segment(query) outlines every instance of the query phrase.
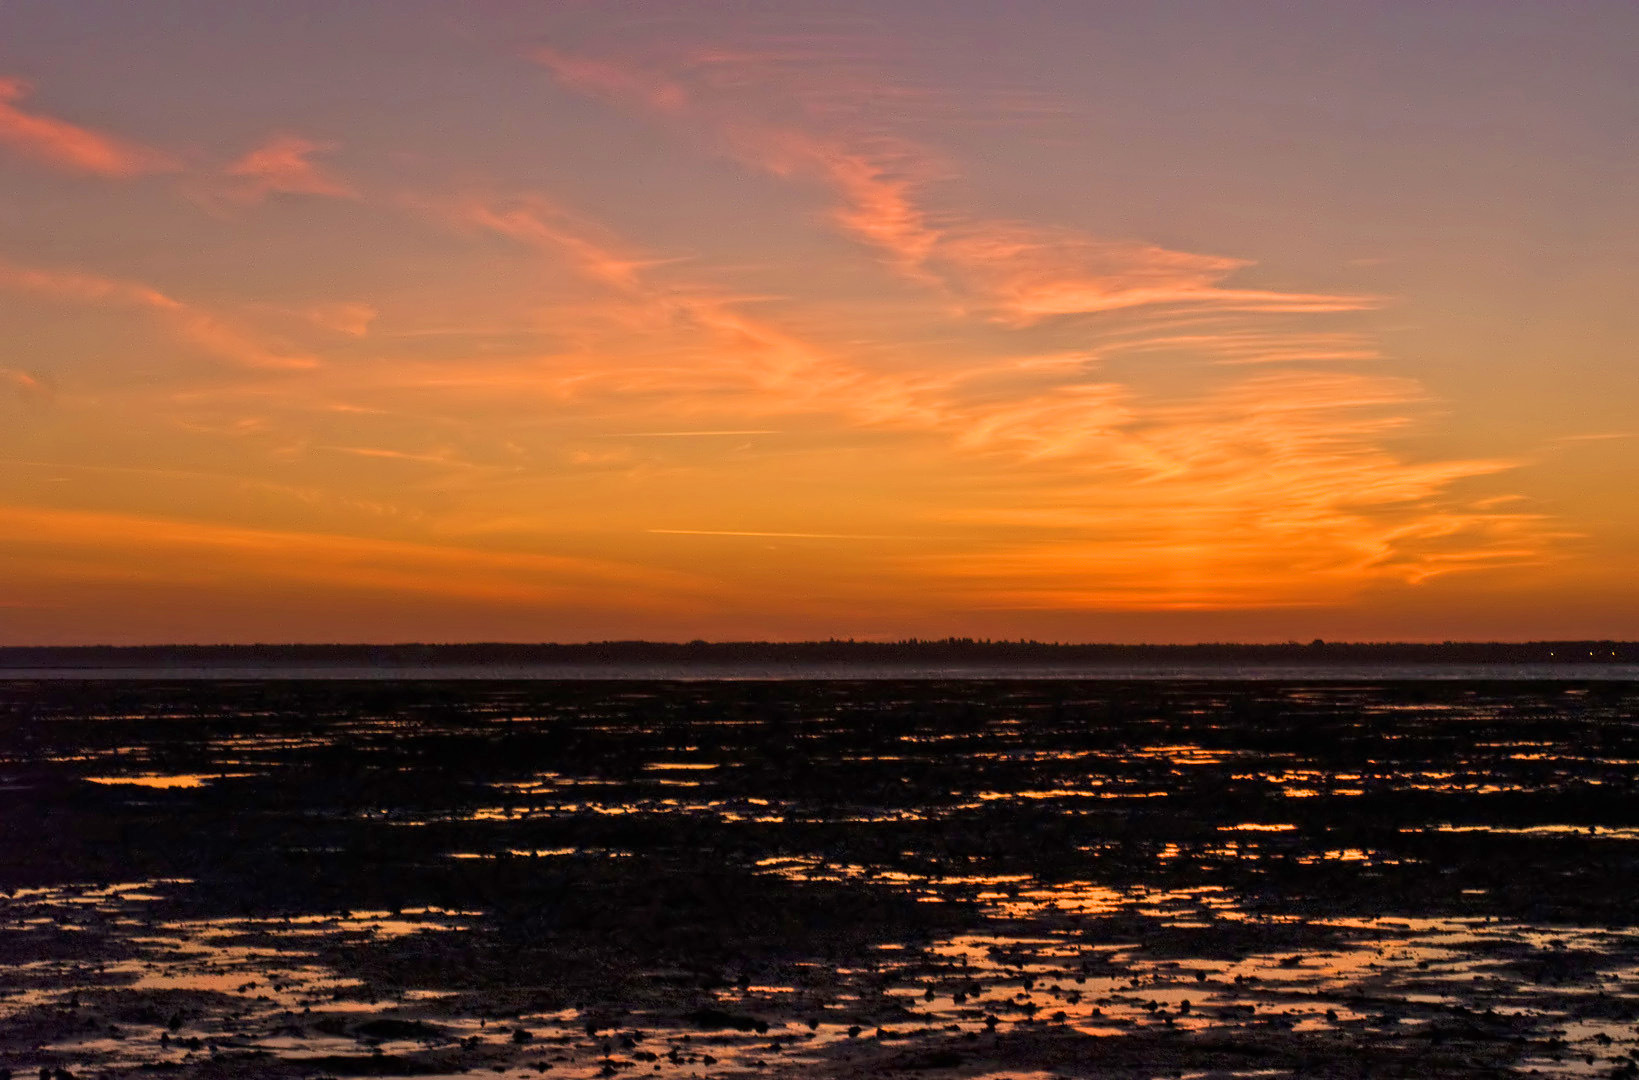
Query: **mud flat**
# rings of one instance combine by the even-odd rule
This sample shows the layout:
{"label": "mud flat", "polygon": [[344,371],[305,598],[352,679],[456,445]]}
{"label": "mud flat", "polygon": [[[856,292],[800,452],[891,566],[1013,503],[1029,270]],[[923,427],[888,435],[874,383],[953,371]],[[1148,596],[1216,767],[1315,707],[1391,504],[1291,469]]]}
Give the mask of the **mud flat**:
{"label": "mud flat", "polygon": [[14,1077],[745,1076],[1110,1077],[1639,1076],[1639,686],[1617,682],[574,682],[144,682],[0,682],[0,1066]]}

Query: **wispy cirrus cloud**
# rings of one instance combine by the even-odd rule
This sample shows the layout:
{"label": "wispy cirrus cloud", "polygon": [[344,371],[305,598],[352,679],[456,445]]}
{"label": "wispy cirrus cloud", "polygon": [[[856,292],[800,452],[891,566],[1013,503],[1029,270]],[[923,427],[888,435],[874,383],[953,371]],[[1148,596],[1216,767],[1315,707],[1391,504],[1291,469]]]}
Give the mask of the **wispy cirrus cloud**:
{"label": "wispy cirrus cloud", "polygon": [[1383,436],[1408,424],[1407,410],[1426,398],[1413,381],[1339,372],[1289,372],[1243,380],[1191,401],[1141,404],[1098,460],[1104,469],[1042,485],[1011,507],[972,508],[952,520],[1015,530],[1019,539],[987,545],[981,557],[931,556],[910,561],[986,603],[1037,608],[1202,609],[1325,604],[1346,599],[1371,582],[1415,583],[1452,572],[1542,563],[1566,535],[1544,515],[1513,507],[1513,500],[1453,497],[1453,484],[1514,469],[1521,463],[1507,458],[1411,462],[1382,447]]}
{"label": "wispy cirrus cloud", "polygon": [[[440,409],[441,435],[411,428],[415,401],[441,404],[458,392],[484,398],[491,415],[519,420],[550,403],[556,415],[600,415],[634,440],[776,431],[872,432],[964,479],[963,509],[933,518],[951,531],[932,554],[890,557],[900,574],[978,606],[1197,608],[1320,603],[1373,584],[1542,559],[1553,538],[1548,522],[1515,506],[1462,500],[1457,485],[1513,467],[1509,460],[1417,462],[1388,448],[1426,403],[1415,382],[1335,366],[1378,358],[1371,338],[1314,321],[1372,307],[1371,298],[1237,285],[1251,262],[1043,225],[965,215],[948,207],[953,168],[922,146],[866,124],[834,97],[780,121],[740,102],[765,74],[743,57],[717,56],[660,75],[630,63],[548,59],[565,84],[689,128],[750,167],[820,193],[837,228],[926,300],[915,337],[961,337],[977,324],[996,341],[959,355],[909,338],[861,342],[856,333],[813,334],[827,314],[726,289],[700,260],[653,254],[541,193],[401,197],[398,205],[457,234],[529,253],[579,282],[579,292],[553,308],[554,334],[566,347],[536,356],[485,358],[454,350],[417,360],[374,353],[295,385],[203,389],[203,398],[241,392],[257,397],[257,432],[348,402],[354,414],[397,418],[379,432],[289,438],[289,455],[403,462],[488,483],[465,455],[485,434]],[[198,349],[247,369],[317,368],[318,360],[245,323],[138,282],[0,263],[0,288],[146,313]],[[352,199],[361,193],[313,160],[328,146],[282,134],[241,158],[220,175],[222,197],[249,206],[278,193]],[[728,519],[654,534],[848,539],[864,545],[905,539],[907,531],[877,527],[795,530]],[[1166,363],[1181,355],[1214,365],[1220,377],[1164,392],[1109,373],[1113,359]],[[282,308],[284,313],[374,346],[370,304]],[[1067,348],[1042,353],[1036,330],[1068,327]]]}
{"label": "wispy cirrus cloud", "polygon": [[914,540],[918,538],[888,535],[760,531],[682,529],[672,528],[651,528],[645,532],[655,535],[769,539],[863,540]]}
{"label": "wispy cirrus cloud", "polygon": [[860,360],[844,347],[810,341],[772,319],[750,313],[750,304],[706,282],[668,273],[676,260],[628,253],[616,238],[538,195],[496,200],[474,197],[422,204],[425,211],[455,227],[501,235],[564,264],[607,292],[613,306],[606,310],[591,302],[577,302],[576,311],[585,319],[606,318],[627,334],[618,348],[589,346],[584,354],[561,356],[524,377],[537,388],[568,399],[606,394],[659,401],[666,415],[733,415],[739,417],[804,414],[833,417],[856,427],[930,435],[961,448],[1021,452],[1026,457],[1051,456],[1053,445],[1106,429],[1120,410],[1121,387],[1085,378],[1074,386],[1052,385],[1042,393],[1021,396],[1016,386],[999,397],[985,383],[1034,366],[1007,358],[882,370]]}
{"label": "wispy cirrus cloud", "polygon": [[[1553,531],[1541,516],[1454,500],[1452,485],[1515,468],[1519,462],[1500,459],[1416,462],[1384,448],[1428,401],[1415,381],[1370,373],[1282,366],[1185,397],[1160,396],[1096,375],[1098,352],[983,360],[882,372],[834,348],[821,348],[744,311],[700,282],[650,280],[674,264],[624,253],[606,233],[594,240],[561,211],[526,202],[504,206],[458,203],[456,220],[510,237],[569,264],[643,313],[639,322],[669,343],[698,334],[718,367],[662,362],[641,372],[591,356],[552,375],[621,398],[660,396],[671,410],[692,397],[714,416],[802,412],[938,440],[977,470],[1012,472],[1003,501],[984,499],[948,523],[1038,534],[1039,540],[967,545],[963,554],[906,560],[913,572],[978,590],[1004,606],[1146,605],[1211,607],[1318,602],[1375,581],[1417,581],[1448,572],[1540,560]],[[1255,363],[1279,348],[1311,361],[1364,357],[1361,339],[1345,334],[1296,345],[1277,334],[1246,329],[1221,341],[1209,334],[1170,340],[1141,331],[1106,348],[1187,347],[1204,335],[1240,363]],[[772,365],[760,351],[771,346],[782,359]]]}
{"label": "wispy cirrus cloud", "polygon": [[926,577],[952,601],[978,608],[1021,610],[1190,611],[1317,607],[1347,603],[1370,585],[1416,585],[1444,575],[1544,565],[1544,538],[1569,539],[1541,515],[1464,511],[1394,522],[1366,514],[1324,519],[1302,527],[1271,522],[1250,509],[1208,508],[1193,514],[1156,515],[1155,506],[1123,506],[1105,512],[1097,528],[1059,529],[1036,538],[959,553],[907,557],[896,564],[905,572]]}
{"label": "wispy cirrus cloud", "polygon": [[59,170],[119,180],[154,174],[183,174],[180,183],[201,205],[256,205],[277,194],[354,200],[361,195],[353,186],[313,158],[336,149],[336,143],[316,141],[295,133],[279,132],[218,170],[187,163],[164,151],[110,132],[100,131],[21,106],[34,89],[26,80],[0,75],[0,145]]}
{"label": "wispy cirrus cloud", "polygon": [[474,464],[462,460],[448,450],[425,452],[406,451],[392,448],[360,446],[322,445],[312,449],[344,454],[360,457],[435,466],[442,468],[475,468]]}
{"label": "wispy cirrus cloud", "polygon": [[[38,576],[125,584],[153,583],[199,587],[289,583],[317,586],[345,595],[380,593],[529,605],[606,601],[611,588],[622,590],[635,610],[677,610],[706,591],[708,583],[692,575],[606,560],[380,538],[248,527],[218,522],[123,513],[0,504],[0,551],[12,566],[32,566]],[[108,537],[120,537],[118,553],[109,552]]]}
{"label": "wispy cirrus cloud", "polygon": [[809,343],[772,322],[748,315],[734,297],[704,283],[666,278],[657,272],[671,261],[624,253],[617,239],[539,195],[525,195],[501,199],[473,197],[421,203],[423,211],[456,228],[501,236],[560,262],[605,291],[611,306],[591,310],[657,343],[649,361],[629,359],[615,364],[595,354],[579,365],[570,358],[560,361],[555,379],[560,393],[581,394],[610,390],[623,393],[665,394],[668,407],[686,406],[689,399],[754,391],[756,396],[739,402],[742,409],[786,412],[845,407],[887,421],[916,407],[908,388],[877,377],[834,353]]}
{"label": "wispy cirrus cloud", "polygon": [[[838,198],[832,217],[844,231],[883,253],[889,266],[910,279],[943,286],[978,315],[1003,323],[1025,326],[1050,318],[1160,305],[1262,313],[1354,312],[1378,306],[1380,298],[1237,287],[1227,280],[1253,265],[1251,260],[1175,250],[1144,242],[1096,237],[1076,230],[976,217],[927,206],[926,188],[950,175],[950,167],[919,144],[876,127],[857,125],[857,111],[837,107],[837,94],[821,94],[818,105],[802,100],[814,87],[769,85],[780,69],[752,53],[717,50],[637,62],[576,57],[545,48],[534,55],[568,88],[625,106],[641,108],[704,131],[723,150],[749,165],[788,179],[818,181]],[[808,126],[773,120],[759,104],[793,95]],[[868,95],[869,87],[859,83],[852,92]]]}
{"label": "wispy cirrus cloud", "polygon": [[[1447,408],[1410,375],[1441,358],[1393,354],[1418,340],[1443,349],[1450,336],[1390,329],[1375,297],[1340,249],[1325,282],[1306,266],[1326,251],[1325,229],[1296,244],[1270,201],[1271,232],[1227,243],[1223,214],[1181,209],[1164,234],[1127,235],[1165,192],[1143,192],[1138,208],[1113,202],[1156,161],[1167,133],[1101,149],[1087,142],[1117,128],[1092,100],[1062,103],[992,85],[1011,77],[1082,92],[1088,82],[998,65],[952,65],[903,40],[858,41],[859,19],[741,46],[682,44],[692,17],[620,21],[608,53],[540,52],[531,94],[509,78],[482,81],[447,114],[462,138],[355,127],[357,109],[264,117],[248,130],[197,129],[172,157],[102,130],[102,118],[0,83],[0,153],[83,177],[165,176],[142,186],[65,181],[40,208],[69,227],[24,229],[0,269],[0,294],[29,329],[0,350],[0,410],[27,420],[5,429],[18,491],[49,491],[53,504],[145,509],[124,513],[0,506],[0,561],[50,594],[102,597],[124,581],[151,581],[160,602],[243,587],[247,607],[283,597],[440,598],[433,612],[533,611],[634,609],[634,633],[670,625],[650,611],[805,611],[783,625],[827,632],[868,612],[1171,610],[1402,603],[1404,586],[1464,572],[1508,588],[1507,569],[1543,565],[1572,544],[1508,474],[1522,458],[1467,448],[1483,428],[1437,429]],[[1053,162],[1097,162],[1085,194]],[[57,409],[20,412],[54,384],[69,388]],[[605,124],[577,157],[560,137]],[[702,632],[770,625],[711,616]],[[1285,156],[1245,154],[1276,181]],[[1010,625],[1092,626],[1061,616]],[[590,23],[563,36],[597,41]]]}
{"label": "wispy cirrus cloud", "polygon": [[[1537,515],[1460,502],[1453,486],[1518,466],[1508,460],[1413,461],[1386,448],[1425,406],[1425,395],[1413,381],[1369,373],[1314,370],[1314,366],[1380,359],[1377,343],[1356,331],[1317,329],[1315,320],[1379,307],[1379,297],[1242,286],[1251,260],[1095,236],[1075,229],[964,215],[932,199],[956,174],[947,162],[824,95],[780,82],[779,65],[720,52],[587,62],[548,52],[536,56],[569,89],[658,117],[758,170],[830,192],[836,226],[882,256],[883,265],[951,300],[956,314],[1019,330],[1073,318],[1089,344],[1052,362],[1022,357],[1009,380],[1006,359],[964,371],[893,374],[917,407],[901,411],[990,469],[1028,464],[1036,473],[1012,480],[1008,505],[971,506],[965,518],[1038,536],[910,561],[918,571],[971,586],[1003,606],[1228,606],[1317,602],[1380,580],[1418,581],[1443,572],[1538,560],[1553,543],[1553,527]],[[1274,373],[1218,381],[1182,398],[1094,374],[1115,357],[1274,367]]]}
{"label": "wispy cirrus cloud", "polygon": [[1139,242],[1102,240],[1070,230],[1045,229],[1016,223],[980,222],[952,230],[931,246],[923,262],[943,271],[947,280],[981,312],[998,321],[1024,325],[1059,316],[1084,315],[1124,309],[1170,305],[1192,309],[1260,313],[1327,313],[1363,310],[1377,305],[1375,298],[1228,287],[1224,281],[1253,263],[1248,260],[1184,252]]}
{"label": "wispy cirrus cloud", "polygon": [[161,151],[124,138],[20,107],[18,103],[29,97],[32,87],[26,81],[13,77],[0,77],[0,143],[23,155],[58,169],[112,179],[124,179],[150,174],[177,171],[182,167],[173,157]]}
{"label": "wispy cirrus cloud", "polygon": [[0,260],[0,288],[25,292],[62,301],[138,311],[153,316],[168,332],[216,358],[241,367],[268,369],[300,369],[318,367],[319,360],[314,355],[278,347],[204,307],[179,300],[148,285],[76,271],[27,267]]}
{"label": "wispy cirrus cloud", "polygon": [[338,144],[316,142],[296,134],[282,133],[274,135],[223,169],[222,196],[232,201],[247,204],[259,203],[276,194],[352,199],[360,195],[350,184],[311,159],[316,155],[334,150]]}

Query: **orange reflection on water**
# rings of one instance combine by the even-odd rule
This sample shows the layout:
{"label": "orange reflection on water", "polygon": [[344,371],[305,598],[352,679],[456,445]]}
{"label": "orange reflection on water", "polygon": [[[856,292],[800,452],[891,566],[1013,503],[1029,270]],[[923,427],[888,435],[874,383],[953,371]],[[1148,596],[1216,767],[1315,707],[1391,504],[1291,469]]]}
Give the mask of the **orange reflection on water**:
{"label": "orange reflection on water", "polygon": [[1158,757],[1166,760],[1175,765],[1206,765],[1221,764],[1227,755],[1222,751],[1211,750],[1192,744],[1144,747],[1133,752],[1135,757],[1144,758]]}
{"label": "orange reflection on water", "polygon": [[109,786],[124,785],[160,789],[188,789],[199,788],[217,779],[250,777],[258,774],[250,773],[159,774],[143,774],[85,777],[88,782]]}

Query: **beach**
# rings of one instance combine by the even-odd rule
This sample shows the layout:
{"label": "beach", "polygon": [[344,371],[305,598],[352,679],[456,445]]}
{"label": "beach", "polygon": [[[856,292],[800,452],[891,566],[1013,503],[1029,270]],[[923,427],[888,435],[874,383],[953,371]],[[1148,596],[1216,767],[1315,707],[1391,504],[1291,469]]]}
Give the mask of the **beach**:
{"label": "beach", "polygon": [[322,1077],[507,1075],[1096,1077],[1635,1075],[1639,968],[1632,885],[1639,880],[1639,685],[1619,681],[952,679],[816,681],[15,680],[0,684],[0,1065],[20,1076]]}

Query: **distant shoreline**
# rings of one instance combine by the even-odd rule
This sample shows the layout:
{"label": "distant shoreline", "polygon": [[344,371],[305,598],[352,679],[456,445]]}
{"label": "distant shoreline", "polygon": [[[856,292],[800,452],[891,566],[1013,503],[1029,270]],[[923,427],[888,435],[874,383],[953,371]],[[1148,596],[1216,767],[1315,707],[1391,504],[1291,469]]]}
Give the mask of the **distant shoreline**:
{"label": "distant shoreline", "polygon": [[1594,667],[1639,664],[1639,642],[1603,641],[1251,644],[1084,644],[949,639],[890,642],[665,642],[625,641],[566,644],[475,643],[471,644],[299,645],[0,646],[0,673],[29,671],[266,670],[361,669],[409,674],[431,669],[578,669],[654,667],[709,673],[714,668],[746,672],[766,667],[772,673],[803,669],[976,669],[1033,671],[1043,669],[1343,668],[1537,665]]}

